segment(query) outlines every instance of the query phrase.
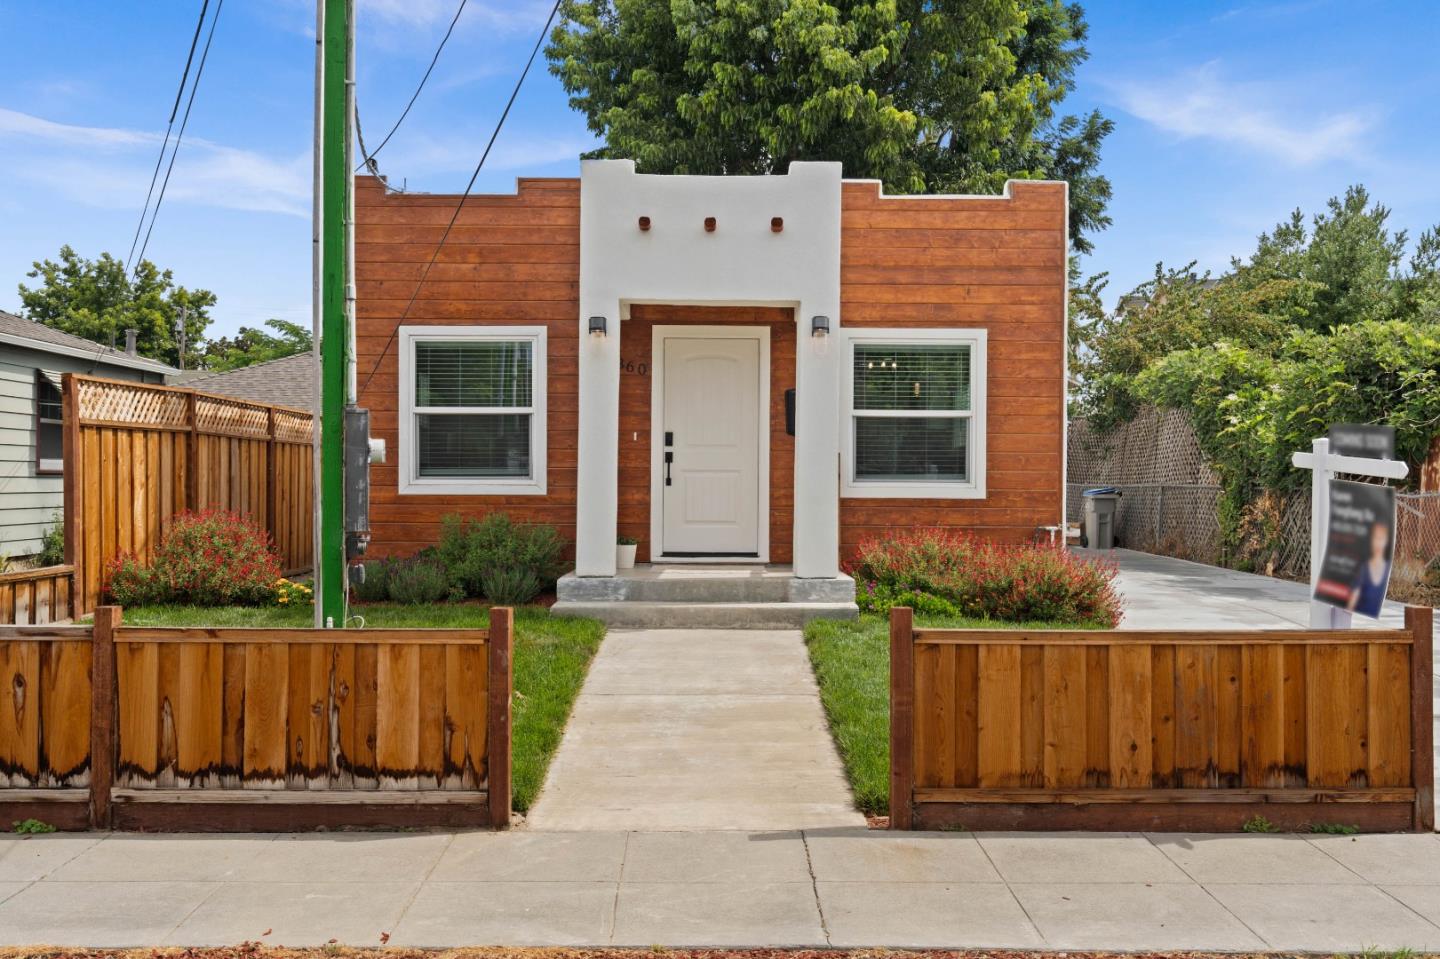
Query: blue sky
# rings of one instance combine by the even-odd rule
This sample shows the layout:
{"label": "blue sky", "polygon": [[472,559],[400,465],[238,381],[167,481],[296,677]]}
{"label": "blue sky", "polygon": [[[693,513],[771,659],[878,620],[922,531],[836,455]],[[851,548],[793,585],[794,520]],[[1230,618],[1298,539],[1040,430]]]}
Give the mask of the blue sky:
{"label": "blue sky", "polygon": [[[1351,183],[1364,182],[1412,234],[1440,221],[1440,10],[1432,0],[1267,0],[1205,3],[1094,0],[1085,4],[1092,27],[1090,54],[1066,110],[1100,109],[1117,122],[1102,163],[1114,186],[1113,227],[1099,235],[1085,269],[1112,273],[1109,300],[1149,276],[1157,259],[1217,268],[1250,249],[1255,236],[1298,206],[1310,212]],[[18,309],[17,285],[36,258],[51,256],[67,241],[85,256],[128,251],[199,5],[198,0],[116,4],[79,0],[62,4],[0,0],[0,35],[6,39],[6,81],[0,88],[0,166],[8,188],[0,196],[0,309]],[[313,0],[227,0],[182,151],[147,254],[185,284],[216,291],[214,336],[273,317],[309,321]],[[530,0],[472,0],[411,118],[381,155],[383,171],[414,189],[461,190],[550,5]],[[360,0],[358,97],[362,123],[373,147],[401,110],[454,11],[457,0]],[[573,175],[592,139],[555,80],[537,63],[478,186],[482,191],[510,191],[517,175]]]}

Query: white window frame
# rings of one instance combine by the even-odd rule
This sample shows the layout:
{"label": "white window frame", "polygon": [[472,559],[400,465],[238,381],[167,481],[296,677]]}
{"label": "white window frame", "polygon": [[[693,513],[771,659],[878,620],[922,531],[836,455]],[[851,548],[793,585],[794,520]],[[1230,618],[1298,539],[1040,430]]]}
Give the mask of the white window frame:
{"label": "white window frame", "polygon": [[[842,361],[844,421],[841,428],[841,495],[854,498],[937,499],[983,499],[986,495],[987,330],[981,329],[855,328],[844,328],[845,342]],[[854,400],[854,358],[856,344],[873,345],[903,345],[926,344],[970,347],[971,366],[970,375],[971,409],[967,411],[902,411],[856,410]],[[922,418],[954,417],[970,419],[967,481],[886,480],[880,481],[857,480],[855,476],[855,421],[859,416],[911,416]]]}
{"label": "white window frame", "polygon": [[42,426],[52,426],[61,428],[63,441],[63,389],[62,393],[62,419],[52,419],[43,417],[40,410],[42,383],[49,383],[53,386],[61,374],[55,373],[37,368],[35,376],[35,401],[34,406],[35,428],[35,464],[36,474],[42,476],[64,475],[64,457],[57,459],[40,458],[40,435]]}
{"label": "white window frame", "polygon": [[[547,327],[540,326],[403,326],[400,331],[399,382],[399,434],[398,479],[399,493],[405,495],[478,495],[501,496],[545,495],[547,491],[547,404],[546,369],[548,364]],[[414,376],[416,344],[422,342],[520,341],[527,340],[532,343],[532,405],[528,407],[494,407],[480,410],[490,414],[525,413],[531,415],[531,476],[527,478],[483,478],[419,477],[418,414],[434,412],[458,412],[455,407],[433,408],[416,406]]]}

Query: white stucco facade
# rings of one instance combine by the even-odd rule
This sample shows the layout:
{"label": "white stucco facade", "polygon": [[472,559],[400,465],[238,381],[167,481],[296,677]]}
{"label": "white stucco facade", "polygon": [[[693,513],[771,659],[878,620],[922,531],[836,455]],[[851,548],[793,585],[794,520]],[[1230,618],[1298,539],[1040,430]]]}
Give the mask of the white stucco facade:
{"label": "white stucco facade", "polygon": [[[794,308],[797,325],[795,474],[793,564],[797,578],[829,578],[839,574],[840,308],[841,164],[794,162],[785,176],[721,177],[639,175],[627,159],[582,162],[580,231],[579,470],[577,482],[576,573],[583,577],[614,576],[616,556],[620,369],[620,329],[633,303],[728,306],[778,306]],[[811,318],[829,317],[829,336],[812,336]],[[590,317],[606,318],[607,335],[588,334]],[[783,217],[783,231],[771,231],[773,217]],[[648,231],[637,227],[641,216],[651,219]],[[704,229],[707,216],[717,220],[712,233]]]}

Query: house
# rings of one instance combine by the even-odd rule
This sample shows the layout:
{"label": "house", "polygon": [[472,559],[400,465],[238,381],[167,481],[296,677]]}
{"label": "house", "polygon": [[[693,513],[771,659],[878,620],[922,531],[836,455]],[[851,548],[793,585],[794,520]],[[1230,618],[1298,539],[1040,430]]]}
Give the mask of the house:
{"label": "house", "polygon": [[162,383],[174,370],[167,364],[136,354],[133,334],[128,336],[125,350],[115,349],[0,310],[0,553],[12,558],[32,555],[41,549],[41,539],[63,507],[63,461],[61,407],[61,375],[70,372],[148,383]]}
{"label": "house", "polygon": [[253,402],[309,410],[314,408],[316,377],[314,352],[308,351],[223,372],[198,371],[170,378],[173,384],[207,393],[232,397]]}
{"label": "house", "polygon": [[853,597],[841,566],[866,536],[892,529],[947,525],[1008,542],[1026,541],[1064,517],[1067,201],[1065,183],[1011,181],[1000,196],[886,196],[877,181],[843,180],[837,163],[795,162],[786,175],[747,177],[637,175],[631,161],[584,161],[579,179],[520,179],[515,195],[468,197],[447,234],[459,197],[391,192],[373,176],[356,179],[357,374],[360,402],[394,455],[371,471],[372,556],[407,553],[435,542],[443,514],[504,511],[521,520],[554,524],[574,545],[575,575],[561,582],[561,598],[615,596],[617,536],[635,539],[640,563],[771,564],[791,575],[790,597]]}

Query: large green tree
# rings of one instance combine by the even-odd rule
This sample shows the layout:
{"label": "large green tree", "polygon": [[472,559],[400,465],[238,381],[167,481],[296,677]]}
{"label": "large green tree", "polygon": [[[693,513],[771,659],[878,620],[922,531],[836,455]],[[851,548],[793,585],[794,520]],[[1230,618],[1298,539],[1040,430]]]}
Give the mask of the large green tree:
{"label": "large green tree", "polygon": [[879,178],[890,192],[997,192],[1007,178],[1056,178],[1071,183],[1071,234],[1076,250],[1089,252],[1088,235],[1108,225],[1109,182],[1097,172],[1101,143],[1113,125],[1096,111],[1084,117],[1056,115],[1085,56],[1086,24],[1080,6],[1049,0],[563,0],[564,19],[554,30],[547,50],[552,70],[605,145],[590,156],[634,159],[641,173],[744,174],[784,172],[794,160],[838,160],[849,177]]}
{"label": "large green tree", "polygon": [[171,270],[161,270],[149,260],[141,260],[132,276],[119,260],[104,252],[95,260],[85,259],[66,244],[59,252],[58,260],[35,261],[27,277],[40,280],[33,288],[21,282],[18,288],[24,314],[34,321],[104,344],[123,344],[126,329],[138,330],[137,347],[140,354],[176,366],[180,359],[175,320],[184,315],[188,358],[196,352],[210,320],[208,310],[217,300],[211,291],[175,285]]}
{"label": "large green tree", "polygon": [[234,338],[224,337],[206,343],[201,363],[207,369],[217,371],[231,370],[312,350],[312,334],[309,327],[279,319],[273,318],[265,321],[264,326],[275,332],[249,327],[240,327]]}

